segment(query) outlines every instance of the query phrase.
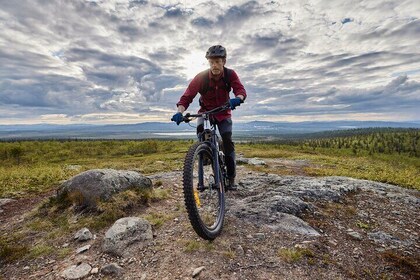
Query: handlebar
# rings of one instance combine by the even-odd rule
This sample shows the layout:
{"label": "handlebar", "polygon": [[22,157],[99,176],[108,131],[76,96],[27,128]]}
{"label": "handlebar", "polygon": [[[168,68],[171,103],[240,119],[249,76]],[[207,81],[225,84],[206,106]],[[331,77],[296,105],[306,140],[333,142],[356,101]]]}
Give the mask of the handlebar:
{"label": "handlebar", "polygon": [[230,105],[228,101],[227,103],[221,106],[208,111],[196,114],[192,114],[188,113],[184,116],[183,117],[183,121],[186,123],[190,122],[192,119],[193,118],[202,117],[206,118],[210,115],[224,111],[230,108]]}

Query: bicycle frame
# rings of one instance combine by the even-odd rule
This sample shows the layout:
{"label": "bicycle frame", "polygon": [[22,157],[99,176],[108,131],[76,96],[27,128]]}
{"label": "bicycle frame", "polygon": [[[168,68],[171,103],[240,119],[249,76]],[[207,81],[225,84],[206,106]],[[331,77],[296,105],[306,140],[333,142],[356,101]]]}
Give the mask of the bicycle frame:
{"label": "bicycle frame", "polygon": [[[188,114],[184,117],[184,121],[188,123],[191,121],[191,118],[200,117],[204,119],[204,128],[203,132],[199,136],[199,142],[207,142],[211,149],[213,158],[214,166],[215,171],[219,171],[214,173],[216,174],[215,183],[219,189],[221,193],[224,193],[223,175],[220,167],[219,154],[220,149],[216,130],[216,124],[210,122],[210,117],[212,114],[220,112],[229,108],[229,104],[224,104],[226,105],[221,106],[209,111],[198,114]],[[204,134],[207,130],[211,130],[211,135],[210,139],[206,140],[204,138]],[[202,187],[203,183],[203,179],[202,174],[199,173],[199,183]],[[202,167],[203,161],[201,157],[200,162],[200,166],[199,170],[202,170],[203,165]]]}
{"label": "bicycle frame", "polygon": [[[221,171],[219,159],[219,152],[220,150],[218,138],[216,130],[216,126],[215,124],[211,124],[209,119],[204,117],[204,130],[200,136],[200,142],[206,142],[210,147],[212,151],[213,160],[214,164],[214,170],[219,172],[215,172],[216,177],[215,178],[215,184],[219,189],[222,193],[223,191],[222,177],[223,175]],[[210,129],[211,133],[211,136],[209,140],[205,140],[204,141],[203,136],[206,131],[206,129]],[[199,173],[199,182],[201,186],[203,182],[202,174]],[[203,160],[201,157],[200,161],[200,165],[203,164]],[[201,165],[199,170],[203,169]]]}

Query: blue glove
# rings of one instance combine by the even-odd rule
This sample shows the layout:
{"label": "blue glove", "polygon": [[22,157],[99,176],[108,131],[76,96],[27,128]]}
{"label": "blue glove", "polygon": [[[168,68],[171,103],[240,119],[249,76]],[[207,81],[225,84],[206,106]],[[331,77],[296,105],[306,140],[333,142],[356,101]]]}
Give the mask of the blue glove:
{"label": "blue glove", "polygon": [[183,123],[183,117],[182,113],[178,112],[179,113],[174,114],[172,118],[171,117],[171,121],[173,121],[177,123],[178,126],[182,121]]}
{"label": "blue glove", "polygon": [[242,100],[238,97],[234,98],[232,98],[229,100],[230,108],[233,110],[242,103]]}

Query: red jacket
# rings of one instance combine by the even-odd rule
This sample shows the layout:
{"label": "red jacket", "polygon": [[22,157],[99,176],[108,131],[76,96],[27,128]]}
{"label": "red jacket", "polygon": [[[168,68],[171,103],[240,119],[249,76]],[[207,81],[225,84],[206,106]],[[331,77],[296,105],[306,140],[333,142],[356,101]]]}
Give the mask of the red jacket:
{"label": "red jacket", "polygon": [[[206,94],[201,94],[200,103],[201,108],[200,108],[199,112],[210,110],[223,105],[229,101],[229,93],[226,88],[226,85],[223,79],[221,78],[217,81],[214,80],[211,75],[210,69],[207,70],[209,77],[209,89]],[[182,96],[176,106],[182,105],[187,109],[197,94],[203,86],[204,81],[202,73],[195,76]],[[239,78],[235,71],[231,70],[229,77],[230,84],[233,90],[234,96],[242,95],[245,99],[247,95],[246,91]],[[219,121],[226,119],[231,117],[231,109],[215,114],[214,117]],[[222,77],[224,77],[224,72],[222,72]]]}

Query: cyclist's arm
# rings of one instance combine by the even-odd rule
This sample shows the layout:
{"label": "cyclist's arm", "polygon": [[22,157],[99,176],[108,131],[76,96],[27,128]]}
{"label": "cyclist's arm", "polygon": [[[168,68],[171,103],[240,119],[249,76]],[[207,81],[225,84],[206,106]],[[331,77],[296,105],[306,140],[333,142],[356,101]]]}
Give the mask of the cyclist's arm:
{"label": "cyclist's arm", "polygon": [[186,109],[183,105],[178,105],[178,112],[183,113]]}
{"label": "cyclist's arm", "polygon": [[235,97],[239,97],[243,101],[246,99],[247,95],[246,91],[238,76],[235,71],[232,71],[230,80],[231,86],[233,90]]}
{"label": "cyclist's arm", "polygon": [[198,74],[190,83],[183,95],[181,97],[178,103],[176,104],[179,112],[183,113],[189,106],[192,102],[201,87],[201,82],[200,77]]}

